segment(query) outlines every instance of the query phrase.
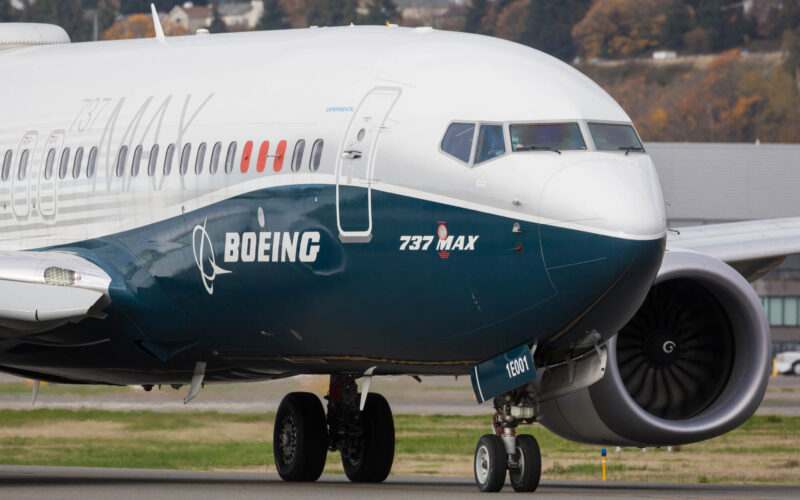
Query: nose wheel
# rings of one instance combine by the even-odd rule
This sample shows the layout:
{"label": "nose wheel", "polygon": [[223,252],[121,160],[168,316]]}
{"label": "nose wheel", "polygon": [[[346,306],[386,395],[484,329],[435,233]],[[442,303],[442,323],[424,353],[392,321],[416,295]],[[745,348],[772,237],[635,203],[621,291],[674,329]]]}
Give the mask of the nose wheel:
{"label": "nose wheel", "polygon": [[536,422],[537,404],[521,391],[504,394],[495,399],[496,412],[492,422],[493,434],[487,434],[481,437],[476,447],[474,459],[474,475],[477,486],[481,492],[498,492],[503,488],[507,471],[513,489],[518,492],[534,492],[540,483],[542,465],[540,448],[535,438],[530,435],[516,435],[516,428],[519,424]]}
{"label": "nose wheel", "polygon": [[541,455],[538,443],[534,437],[530,435],[521,435],[516,437],[516,456],[517,466],[509,468],[509,478],[514,490],[518,492],[532,492],[536,490],[540,482],[542,465],[541,460]]}
{"label": "nose wheel", "polygon": [[488,434],[481,437],[476,447],[474,462],[474,475],[477,486],[481,492],[499,492],[503,487],[507,471],[513,489],[517,492],[532,492],[537,489],[541,475],[541,456],[538,443],[534,437],[529,435],[516,436],[515,451],[513,458],[507,454],[503,439],[496,435]]}
{"label": "nose wheel", "polygon": [[505,481],[508,460],[502,440],[498,435],[486,434],[480,438],[475,451],[474,464],[475,480],[481,492],[497,492],[501,490]]}

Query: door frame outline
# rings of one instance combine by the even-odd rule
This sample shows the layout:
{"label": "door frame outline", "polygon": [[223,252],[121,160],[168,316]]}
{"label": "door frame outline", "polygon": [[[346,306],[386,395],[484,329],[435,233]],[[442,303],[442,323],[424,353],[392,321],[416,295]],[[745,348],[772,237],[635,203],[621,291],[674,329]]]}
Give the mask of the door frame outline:
{"label": "door frame outline", "polygon": [[[372,185],[377,148],[385,122],[402,94],[402,88],[394,86],[376,86],[369,90],[360,101],[353,114],[343,135],[337,151],[337,158],[335,171],[336,191],[336,217],[340,240],[344,243],[369,243],[372,238],[373,221],[372,216]],[[372,93],[377,91],[390,91],[396,93],[394,100],[383,115],[377,127],[377,132],[370,147],[367,167],[365,172],[367,185],[367,202],[368,228],[363,231],[344,231],[341,225],[339,191],[345,143],[360,109]]]}

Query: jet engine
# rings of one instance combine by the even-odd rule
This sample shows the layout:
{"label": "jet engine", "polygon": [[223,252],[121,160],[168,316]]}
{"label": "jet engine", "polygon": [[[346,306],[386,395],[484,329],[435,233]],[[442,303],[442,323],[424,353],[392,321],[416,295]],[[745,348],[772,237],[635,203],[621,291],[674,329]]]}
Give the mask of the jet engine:
{"label": "jet engine", "polygon": [[606,345],[607,359],[604,375],[598,382],[577,391],[541,402],[542,425],[570,440],[594,444],[643,447],[685,444],[715,437],[736,428],[753,415],[763,398],[769,377],[771,344],[769,328],[760,300],[746,280],[730,266],[708,255],[679,250],[667,252],[655,282],[637,313]]}

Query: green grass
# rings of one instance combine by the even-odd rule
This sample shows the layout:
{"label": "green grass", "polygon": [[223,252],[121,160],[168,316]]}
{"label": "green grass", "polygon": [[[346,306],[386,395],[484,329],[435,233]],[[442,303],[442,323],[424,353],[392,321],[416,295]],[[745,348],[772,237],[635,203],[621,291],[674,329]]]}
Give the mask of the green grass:
{"label": "green grass", "polygon": [[262,465],[272,461],[272,443],[239,441],[219,443],[184,442],[155,440],[103,439],[79,440],[64,438],[52,438],[45,440],[38,438],[5,438],[0,441],[0,463],[8,465],[23,465],[38,464],[63,466],[182,469],[201,469],[199,470],[234,468]]}
{"label": "green grass", "polygon": [[256,422],[271,422],[274,418],[274,413],[262,414],[226,414],[215,412],[191,413],[166,413],[147,411],[135,411],[125,412],[98,410],[82,410],[78,411],[55,409],[37,409],[35,410],[0,410],[0,428],[7,427],[18,427],[34,425],[47,425],[60,421],[72,421],[82,422],[97,421],[114,422],[124,424],[126,430],[140,430],[144,431],[185,429],[195,426],[207,426],[229,422],[251,423]]}
{"label": "green grass", "polygon": [[[104,394],[123,393],[129,393],[134,390],[129,387],[123,386],[83,385],[57,384],[44,384],[40,386],[39,395],[72,395],[87,396]],[[0,383],[0,394],[5,395],[32,395],[33,385],[24,382]]]}
{"label": "green grass", "polygon": [[[0,410],[0,463],[10,465],[38,465],[207,470],[262,469],[273,465],[271,431],[274,414],[231,414],[212,412],[184,413],[164,413],[145,411],[126,412],[95,410],[32,409],[28,410]],[[609,448],[608,474],[612,481],[652,481],[741,482],[799,484],[800,480],[800,417],[755,416],[735,432],[700,443],[678,447],[670,454],[666,449],[649,448],[646,454],[629,447],[618,454]],[[491,432],[489,416],[460,416],[442,415],[424,416],[396,415],[396,472],[402,474],[441,474],[451,464],[465,465],[458,473],[469,473],[475,446],[480,436]],[[517,432],[533,434],[539,442],[545,460],[544,477],[595,479],[600,475],[600,447],[571,443],[538,426],[521,426]],[[338,454],[330,452],[325,472],[342,473]],[[741,456],[749,456],[760,466],[732,470],[741,464]]]}

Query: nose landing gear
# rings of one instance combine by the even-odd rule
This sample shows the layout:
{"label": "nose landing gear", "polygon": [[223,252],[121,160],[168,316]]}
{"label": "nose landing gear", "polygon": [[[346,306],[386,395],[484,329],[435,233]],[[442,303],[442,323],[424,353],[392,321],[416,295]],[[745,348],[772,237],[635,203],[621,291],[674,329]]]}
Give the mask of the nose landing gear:
{"label": "nose landing gear", "polygon": [[536,439],[529,435],[516,436],[516,427],[521,424],[535,422],[536,404],[521,391],[513,391],[497,397],[494,401],[496,411],[492,422],[493,434],[487,434],[481,437],[476,448],[474,460],[474,477],[481,492],[499,492],[504,484],[507,470],[513,489],[518,492],[534,492],[538,486],[541,475],[541,453]]}

